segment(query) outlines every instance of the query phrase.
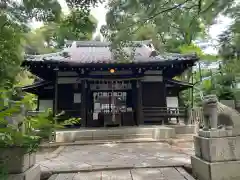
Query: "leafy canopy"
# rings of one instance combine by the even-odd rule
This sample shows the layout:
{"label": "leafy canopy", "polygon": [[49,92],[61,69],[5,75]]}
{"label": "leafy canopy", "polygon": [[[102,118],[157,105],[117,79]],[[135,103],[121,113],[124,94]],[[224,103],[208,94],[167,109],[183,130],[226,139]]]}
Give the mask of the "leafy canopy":
{"label": "leafy canopy", "polygon": [[[120,1],[111,0],[109,3],[109,11],[106,18],[108,24],[102,30],[107,38],[117,44],[121,41],[132,40],[132,37],[145,27],[145,33],[149,32],[149,26],[151,26],[151,34],[155,34],[153,37],[161,42],[163,47],[170,51],[176,51],[178,46],[183,44],[190,45],[195,39],[206,36],[205,28],[212,24],[218,14],[226,11],[232,4],[233,0],[228,1],[204,0],[156,0],[152,1],[144,0],[130,0]],[[141,40],[143,36],[139,36]]]}
{"label": "leafy canopy", "polygon": [[[44,37],[44,41],[50,39],[45,37],[50,35],[45,33],[43,37],[42,35],[47,31],[42,31],[42,34],[37,31],[37,37],[32,37],[36,34],[32,34],[27,37],[28,43],[26,39],[26,33],[30,32],[29,24],[33,19],[47,23],[53,24],[51,32],[57,31],[58,34],[64,34],[64,37],[68,37],[71,31],[75,36],[78,32],[78,37],[84,37],[88,36],[88,29],[94,29],[94,25],[88,20],[91,5],[95,5],[100,1],[96,0],[68,0],[66,1],[69,8],[74,9],[73,13],[68,18],[62,18],[62,10],[58,0],[23,0],[19,1],[13,0],[2,0],[0,3],[0,87],[8,88],[14,83],[16,75],[20,72],[20,66],[23,59],[24,51],[23,46],[27,45],[29,49],[33,52],[40,51],[40,53],[55,51],[50,48],[45,48],[42,38]],[[56,22],[61,24],[61,28],[55,29],[59,24],[55,25]],[[81,34],[79,29],[84,26],[87,30],[81,30]],[[56,39],[63,40],[58,35]],[[66,28],[71,24],[71,28]],[[40,46],[38,48],[38,41]],[[32,41],[34,38],[35,42]]]}

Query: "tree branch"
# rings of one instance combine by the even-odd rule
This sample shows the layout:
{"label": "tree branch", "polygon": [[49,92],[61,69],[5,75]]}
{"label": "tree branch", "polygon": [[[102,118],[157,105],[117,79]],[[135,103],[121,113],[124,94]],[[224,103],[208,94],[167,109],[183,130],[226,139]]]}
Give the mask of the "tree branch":
{"label": "tree branch", "polygon": [[8,21],[6,21],[1,25],[0,26],[0,32],[2,32],[4,27],[8,25]]}
{"label": "tree branch", "polygon": [[[146,22],[151,20],[155,18],[159,15],[173,10],[178,8],[185,4],[189,1],[191,0],[185,0],[185,1],[177,5],[175,5],[169,8],[163,10],[157,13],[146,19],[142,22],[140,23],[138,28],[132,32],[130,33],[133,34],[138,31],[141,27],[141,25],[145,24]],[[129,26],[132,27],[133,25],[137,25],[136,24],[133,24]]]}
{"label": "tree branch", "polygon": [[[185,0],[184,2],[179,4],[163,10],[155,14],[150,17],[145,19],[144,21],[140,23],[139,24],[139,25],[143,25],[144,24],[148,21],[155,18],[157,16],[163,13],[165,13],[173,10],[180,7],[189,1],[191,0]],[[137,23],[132,23],[134,24],[129,25],[125,30],[130,28],[136,25],[137,24],[139,23]],[[140,27],[138,28],[131,33],[134,33],[140,29],[142,27]],[[168,4],[170,2],[166,2],[168,3],[165,3],[162,7]]]}
{"label": "tree branch", "polygon": [[185,0],[184,2],[177,5],[171,7],[163,10],[146,19],[144,22],[145,23],[150,20],[153,19],[159,15],[163,13],[165,13],[171,11],[180,7],[185,4],[189,1],[191,0]]}

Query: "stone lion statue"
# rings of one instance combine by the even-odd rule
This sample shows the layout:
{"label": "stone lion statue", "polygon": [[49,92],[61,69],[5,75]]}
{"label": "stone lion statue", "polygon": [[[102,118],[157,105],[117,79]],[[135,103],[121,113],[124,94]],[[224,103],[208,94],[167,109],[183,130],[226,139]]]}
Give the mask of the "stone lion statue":
{"label": "stone lion statue", "polygon": [[216,96],[217,95],[207,95],[209,96],[205,96],[203,100],[203,107],[204,121],[204,125],[203,130],[218,129],[224,128],[228,129],[232,129],[235,128],[240,129],[240,113],[236,110],[223,104],[219,102]]}

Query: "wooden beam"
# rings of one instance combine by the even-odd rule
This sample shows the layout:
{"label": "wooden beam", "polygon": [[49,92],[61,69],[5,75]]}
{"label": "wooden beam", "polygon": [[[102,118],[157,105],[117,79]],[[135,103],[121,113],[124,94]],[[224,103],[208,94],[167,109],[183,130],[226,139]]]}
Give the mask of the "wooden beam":
{"label": "wooden beam", "polygon": [[144,124],[143,110],[142,101],[142,82],[139,80],[137,80],[136,83],[136,98],[137,96],[136,101],[136,114],[138,125],[140,125]]}

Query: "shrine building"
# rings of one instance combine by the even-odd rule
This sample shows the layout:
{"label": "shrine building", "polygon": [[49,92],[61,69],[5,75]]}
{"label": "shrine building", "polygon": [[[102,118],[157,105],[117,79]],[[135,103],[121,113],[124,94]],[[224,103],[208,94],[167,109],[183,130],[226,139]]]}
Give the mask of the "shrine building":
{"label": "shrine building", "polygon": [[195,62],[199,60],[195,54],[186,55],[165,53],[161,54],[155,51],[151,41],[134,41],[130,47],[124,47],[123,50],[126,55],[123,60],[117,60],[115,55],[110,50],[110,43],[106,42],[92,41],[67,41],[64,50],[57,53],[53,53],[40,55],[26,55],[25,59],[22,66],[27,67],[32,74],[36,75],[39,79],[32,85],[24,87],[21,90],[37,95],[38,99],[37,111],[43,111],[51,107],[56,115],[62,111],[65,111],[64,118],[77,117],[81,118],[79,126],[85,127],[124,126],[134,126],[139,125],[171,123],[171,119],[177,118],[187,118],[186,108],[179,106],[179,93],[188,88],[193,88],[192,84],[175,80],[173,78],[180,75],[187,69],[193,67]]}

